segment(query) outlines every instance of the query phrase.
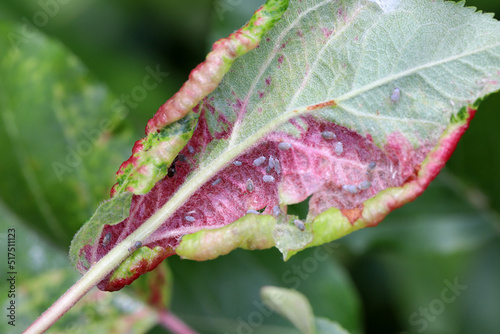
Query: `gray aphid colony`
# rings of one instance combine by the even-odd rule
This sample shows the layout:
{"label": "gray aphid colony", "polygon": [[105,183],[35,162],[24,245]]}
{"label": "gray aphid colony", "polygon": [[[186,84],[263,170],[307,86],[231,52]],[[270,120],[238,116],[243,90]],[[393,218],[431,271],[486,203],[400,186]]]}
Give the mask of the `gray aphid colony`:
{"label": "gray aphid colony", "polygon": [[255,188],[254,189],[254,184],[252,180],[253,179],[248,179],[246,183],[246,188],[248,192],[253,192]]}
{"label": "gray aphid colony", "polygon": [[212,186],[216,186],[218,184],[222,181],[221,178],[217,178],[216,180],[212,182]]}
{"label": "gray aphid colony", "polygon": [[236,166],[241,166],[242,164],[243,163],[239,161],[235,161],[232,163]]}
{"label": "gray aphid colony", "polygon": [[261,214],[257,211],[252,209],[250,210],[249,211],[248,209],[247,214],[253,214],[257,215]]}
{"label": "gray aphid colony", "polygon": [[186,221],[190,222],[194,222],[195,220],[195,218],[191,216],[188,215],[184,217]]}
{"label": "gray aphid colony", "polygon": [[392,93],[390,98],[392,103],[398,102],[400,99],[400,90],[399,88],[395,88]]}
{"label": "gray aphid colony", "polygon": [[333,132],[327,131],[325,131],[321,133],[321,136],[326,140],[331,140],[337,137],[336,136]]}
{"label": "gray aphid colony", "polygon": [[108,232],[103,239],[102,244],[103,247],[107,246],[111,240],[111,236],[112,236],[110,232]]}
{"label": "gray aphid colony", "polygon": [[278,144],[278,148],[282,150],[287,150],[291,148],[293,146],[290,143],[286,142],[282,142]]}
{"label": "gray aphid colony", "polygon": [[275,178],[273,176],[269,175],[264,175],[263,177],[263,181],[267,183],[274,182],[275,180]]}
{"label": "gray aphid colony", "polygon": [[256,158],[253,162],[253,163],[255,166],[259,166],[263,164],[265,162],[266,158],[264,156],[260,156],[262,157]]}
{"label": "gray aphid colony", "polygon": [[341,142],[337,142],[335,146],[335,154],[337,155],[341,155],[343,152],[343,144]]}
{"label": "gray aphid colony", "polygon": [[305,229],[305,225],[301,220],[295,219],[294,222],[295,225],[299,230],[304,231]]}
{"label": "gray aphid colony", "polygon": [[343,189],[346,191],[352,194],[355,194],[359,192],[359,190],[357,186],[355,185],[345,185],[344,184]]}
{"label": "gray aphid colony", "polygon": [[364,181],[362,182],[358,185],[358,189],[365,190],[371,187],[371,182],[369,181]]}

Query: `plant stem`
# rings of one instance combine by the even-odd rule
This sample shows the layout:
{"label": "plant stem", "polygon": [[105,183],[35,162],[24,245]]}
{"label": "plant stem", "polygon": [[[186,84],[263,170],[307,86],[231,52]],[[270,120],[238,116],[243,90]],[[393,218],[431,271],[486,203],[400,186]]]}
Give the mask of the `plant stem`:
{"label": "plant stem", "polygon": [[130,253],[127,247],[134,243],[128,238],[119,244],[100,260],[96,263],[69,289],[53,304],[22,333],[29,334],[42,333],[47,330],[78,301],[110,272],[120,264]]}
{"label": "plant stem", "polygon": [[159,321],[164,327],[170,331],[175,334],[199,334],[193,330],[179,318],[172,313],[167,311],[159,311]]}

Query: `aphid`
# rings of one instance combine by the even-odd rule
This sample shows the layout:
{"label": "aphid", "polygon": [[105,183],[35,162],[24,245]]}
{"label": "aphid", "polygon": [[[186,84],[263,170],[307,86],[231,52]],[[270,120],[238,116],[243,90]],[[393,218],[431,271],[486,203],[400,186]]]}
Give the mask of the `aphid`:
{"label": "aphid", "polygon": [[177,156],[178,158],[177,160],[181,162],[186,162],[187,160],[186,156],[182,154],[180,154]]}
{"label": "aphid", "polygon": [[253,161],[253,163],[255,166],[259,166],[263,164],[265,162],[266,158],[263,156],[262,156],[258,158]]}
{"label": "aphid", "polygon": [[374,169],[376,166],[376,162],[372,161],[373,162],[370,162],[368,166],[368,170],[370,170],[370,171]]}
{"label": "aphid", "polygon": [[290,143],[286,142],[282,142],[278,144],[278,148],[282,150],[287,150],[291,148],[293,146]]}
{"label": "aphid", "polygon": [[371,182],[369,181],[364,181],[362,182],[358,185],[358,189],[365,190],[371,187]]}
{"label": "aphid", "polygon": [[273,207],[273,215],[277,217],[278,216],[281,214],[281,210],[279,206],[280,205],[277,205]]}
{"label": "aphid", "polygon": [[133,252],[139,248],[142,247],[142,242],[140,241],[136,241],[133,246],[132,246],[129,248],[128,249],[129,252]]}
{"label": "aphid", "polygon": [[112,236],[110,232],[108,232],[103,239],[102,244],[103,247],[106,247],[109,243],[111,240],[111,236]]}
{"label": "aphid", "polygon": [[277,174],[280,174],[281,170],[281,168],[280,163],[278,159],[274,159],[274,168]]}
{"label": "aphid", "polygon": [[[179,155],[175,157],[171,165],[168,169],[167,176],[169,177],[173,177],[176,173],[176,167],[175,165],[176,163],[179,159]],[[185,160],[185,156],[182,155],[184,158]]]}
{"label": "aphid", "polygon": [[271,156],[270,155],[269,159],[268,167],[271,171],[274,167],[274,163],[275,159]]}
{"label": "aphid", "polygon": [[336,136],[333,132],[327,131],[325,131],[321,133],[321,136],[326,140],[330,140],[336,138]]}
{"label": "aphid", "polygon": [[392,103],[398,102],[400,98],[400,90],[399,88],[395,88],[392,93],[390,98]]}
{"label": "aphid", "polygon": [[241,166],[242,164],[243,163],[239,161],[235,161],[232,163],[236,166]]}
{"label": "aphid", "polygon": [[343,144],[341,142],[337,142],[335,146],[335,154],[337,155],[341,155],[343,152]]}
{"label": "aphid", "polygon": [[305,229],[305,225],[301,220],[295,219],[294,222],[295,225],[299,230],[304,231]]}
{"label": "aphid", "polygon": [[343,188],[344,190],[350,192],[348,193],[355,194],[359,192],[359,191],[358,187],[355,185],[344,185]]}
{"label": "aphid", "polygon": [[220,178],[216,179],[216,180],[212,182],[212,186],[215,186],[221,182],[221,178]]}
{"label": "aphid", "polygon": [[253,179],[248,179],[246,183],[246,187],[248,192],[253,192],[254,190],[254,184],[252,180]]}
{"label": "aphid", "polygon": [[173,164],[168,168],[168,171],[167,176],[171,178],[172,177],[176,174],[176,170],[175,163],[171,163]]}
{"label": "aphid", "polygon": [[258,211],[254,210],[250,209],[252,210],[248,210],[247,213],[248,214],[252,214],[259,215],[260,213]]}
{"label": "aphid", "polygon": [[188,149],[189,153],[193,154],[195,151],[193,147],[192,146],[188,146]]}
{"label": "aphid", "polygon": [[195,220],[195,218],[191,216],[187,215],[186,217],[185,215],[185,220],[187,220],[189,222],[194,222]]}
{"label": "aphid", "polygon": [[269,175],[264,175],[263,177],[263,181],[267,183],[274,182],[275,180],[275,178],[273,176]]}
{"label": "aphid", "polygon": [[270,174],[272,170],[273,169],[269,166],[267,167],[266,168],[266,173]]}

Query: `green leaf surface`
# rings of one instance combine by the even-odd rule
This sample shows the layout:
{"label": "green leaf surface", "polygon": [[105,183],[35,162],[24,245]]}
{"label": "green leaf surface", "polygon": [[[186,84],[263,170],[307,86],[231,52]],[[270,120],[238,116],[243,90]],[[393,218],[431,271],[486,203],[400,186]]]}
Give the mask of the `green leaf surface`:
{"label": "green leaf surface", "polygon": [[[293,1],[282,18],[264,38],[257,49],[237,59],[218,87],[197,106],[200,120],[191,140],[181,152],[185,162],[177,165],[177,176],[161,180],[147,195],[134,197],[129,218],[111,227],[113,237],[125,230],[132,232],[124,241],[140,240],[142,245],[174,250],[183,236],[205,229],[221,228],[256,210],[276,218],[274,242],[287,258],[306,247],[323,244],[363,227],[376,225],[391,211],[418,197],[444,166],[475,113],[479,99],[500,89],[500,24],[489,16],[458,4],[438,1],[431,3],[422,0],[360,1]],[[302,223],[286,217],[286,206],[303,201],[311,195],[308,218]],[[160,112],[149,124],[148,129],[155,129],[162,117]],[[228,246],[215,247],[227,253]],[[195,249],[194,245],[186,245],[182,248]]]}
{"label": "green leaf surface", "polygon": [[306,297],[297,291],[276,287],[268,286],[261,289],[261,297],[266,305],[280,314],[290,321],[298,329],[304,334],[313,334],[316,332],[315,323],[313,312],[310,304]]}
{"label": "green leaf surface", "polygon": [[125,157],[126,147],[132,134],[117,103],[105,86],[97,82],[71,53],[60,44],[35,31],[27,34],[23,25],[4,22],[0,22],[0,148],[2,152],[0,196],[7,206],[40,232],[66,247],[77,229],[109,191],[109,187],[113,182],[114,167]]}

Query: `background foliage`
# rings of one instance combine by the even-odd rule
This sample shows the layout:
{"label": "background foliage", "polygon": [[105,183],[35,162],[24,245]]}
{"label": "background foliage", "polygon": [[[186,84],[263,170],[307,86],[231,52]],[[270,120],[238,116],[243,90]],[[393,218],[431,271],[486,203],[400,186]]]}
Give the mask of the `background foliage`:
{"label": "background foliage", "polygon": [[[277,250],[249,252],[237,251],[215,260],[199,263],[172,258],[167,260],[175,277],[171,309],[200,333],[234,332],[244,326],[249,333],[295,333],[287,323],[276,315],[266,316],[259,311],[259,287],[269,285],[296,288],[309,298],[316,315],[336,320],[353,333],[495,333],[500,326],[500,319],[497,313],[500,308],[500,224],[500,196],[496,193],[500,186],[500,156],[497,152],[500,145],[500,94],[485,100],[446,168],[419,199],[394,212],[376,228],[361,230],[340,240],[332,246],[333,254],[321,261],[314,249],[305,251],[284,264]],[[102,82],[118,98],[133,91],[148,72],[145,68],[158,66],[170,75],[129,111],[127,119],[117,123],[111,135],[122,143],[112,154],[88,165],[88,182],[96,186],[91,196],[82,201],[73,201],[82,195],[64,179],[47,192],[52,211],[59,213],[64,229],[57,235],[51,233],[31,198],[23,196],[25,189],[2,194],[0,201],[0,234],[5,239],[7,228],[16,227],[18,232],[17,262],[19,274],[18,325],[14,331],[2,321],[0,332],[20,332],[78,278],[67,262],[66,253],[72,236],[101,200],[107,198],[117,167],[129,156],[132,143],[142,136],[146,122],[161,104],[177,90],[192,69],[203,60],[213,41],[228,34],[245,22],[262,1],[218,1],[194,0],[174,1],[54,1],[54,14],[40,30],[51,38],[61,41],[90,71],[95,82]],[[64,317],[54,331],[69,332],[86,332],[93,328],[110,328],[137,310],[145,312],[134,331],[164,332],[160,327],[154,327],[154,318],[132,289],[112,295],[96,292]],[[30,20],[43,8],[38,2],[9,0],[0,3],[0,19],[23,24],[23,18]],[[467,288],[442,310],[435,308],[447,283],[456,280]],[[496,0],[473,0],[466,2],[487,12],[500,13],[500,3]],[[31,141],[48,134],[48,124],[42,124],[23,134]],[[431,316],[425,321],[426,327],[409,318],[417,311],[417,319],[426,319],[418,313],[429,306]],[[32,109],[41,114],[53,112],[34,100]],[[63,157],[68,153],[62,145],[54,154]],[[110,106],[103,103],[102,115],[108,113]],[[74,121],[85,122],[99,112]],[[27,74],[18,82],[29,82],[32,78]],[[0,290],[6,291],[5,280],[2,276]],[[293,208],[304,215],[303,204]],[[21,177],[17,175],[2,175],[2,179]],[[3,293],[0,302],[4,305],[7,297]],[[17,200],[22,206],[12,205]]]}

